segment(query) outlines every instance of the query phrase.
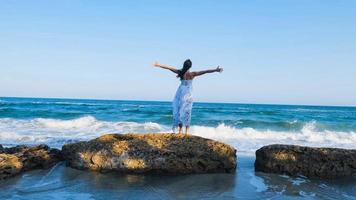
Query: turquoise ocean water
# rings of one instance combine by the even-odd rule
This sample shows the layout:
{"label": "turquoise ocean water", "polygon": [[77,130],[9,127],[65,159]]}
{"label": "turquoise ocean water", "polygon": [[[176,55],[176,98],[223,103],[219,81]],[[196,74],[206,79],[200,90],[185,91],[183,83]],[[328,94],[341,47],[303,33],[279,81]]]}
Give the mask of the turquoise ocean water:
{"label": "turquoise ocean water", "polygon": [[[272,199],[356,199],[356,183],[354,179],[326,181],[318,180],[310,180],[303,177],[292,177],[259,173],[255,173],[253,169],[254,155],[255,150],[265,145],[278,143],[347,148],[356,148],[356,107],[300,106],[278,105],[227,104],[221,103],[195,103],[193,107],[192,124],[192,134],[225,142],[235,147],[238,151],[239,162],[236,174],[193,175],[169,177],[162,177],[142,175],[131,176],[99,174],[92,172],[83,172],[67,168],[60,164],[46,171],[37,171],[26,173],[20,177],[0,182],[0,199],[46,199],[50,198],[65,199],[105,199],[109,198],[152,199],[259,199],[263,198]],[[105,133],[152,132],[171,132],[171,102],[131,101],[100,100],[54,99],[28,98],[0,98],[0,144],[7,146],[22,144],[30,145],[43,143],[59,148],[65,143],[95,138]]]}
{"label": "turquoise ocean water", "polygon": [[[131,101],[97,100],[55,99],[25,98],[0,98],[0,143],[7,145],[47,143],[52,146],[58,147],[67,142],[92,138],[108,132],[124,133],[129,132],[170,132],[172,120],[171,102]],[[235,146],[242,152],[251,153],[261,146],[266,144],[280,142],[319,146],[326,146],[350,148],[356,148],[356,107],[298,106],[280,105],[225,104],[221,103],[195,103],[193,107],[192,124],[192,133],[201,136],[225,141]]]}

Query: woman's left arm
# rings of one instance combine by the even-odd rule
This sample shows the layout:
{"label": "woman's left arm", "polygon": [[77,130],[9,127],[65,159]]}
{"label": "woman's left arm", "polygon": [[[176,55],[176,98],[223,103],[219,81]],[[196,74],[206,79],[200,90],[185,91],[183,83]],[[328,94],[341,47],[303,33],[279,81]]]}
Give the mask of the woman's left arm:
{"label": "woman's left arm", "polygon": [[206,70],[196,72],[192,72],[192,74],[194,77],[203,75],[208,73],[221,72],[223,71],[223,67],[222,69],[219,65],[216,69]]}

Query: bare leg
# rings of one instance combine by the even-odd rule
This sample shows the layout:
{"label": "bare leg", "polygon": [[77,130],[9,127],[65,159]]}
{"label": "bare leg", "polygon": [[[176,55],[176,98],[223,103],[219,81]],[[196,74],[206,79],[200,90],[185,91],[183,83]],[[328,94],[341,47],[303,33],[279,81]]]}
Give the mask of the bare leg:
{"label": "bare leg", "polygon": [[189,131],[190,127],[188,126],[186,126],[186,136],[190,135],[189,134]]}
{"label": "bare leg", "polygon": [[178,134],[182,134],[182,124],[179,124],[178,127]]}

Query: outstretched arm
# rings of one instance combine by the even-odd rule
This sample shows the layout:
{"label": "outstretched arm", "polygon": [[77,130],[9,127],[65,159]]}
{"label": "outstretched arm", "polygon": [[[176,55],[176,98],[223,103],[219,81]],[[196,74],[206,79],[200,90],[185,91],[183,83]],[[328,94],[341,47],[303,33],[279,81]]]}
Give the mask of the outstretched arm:
{"label": "outstretched arm", "polygon": [[152,65],[155,67],[159,67],[160,68],[169,70],[177,74],[178,74],[179,70],[176,69],[176,68],[166,65],[160,64],[157,62],[156,62]]}
{"label": "outstretched arm", "polygon": [[223,67],[222,69],[219,65],[216,69],[206,70],[196,72],[192,72],[192,73],[194,77],[203,75],[208,73],[221,72],[223,71]]}

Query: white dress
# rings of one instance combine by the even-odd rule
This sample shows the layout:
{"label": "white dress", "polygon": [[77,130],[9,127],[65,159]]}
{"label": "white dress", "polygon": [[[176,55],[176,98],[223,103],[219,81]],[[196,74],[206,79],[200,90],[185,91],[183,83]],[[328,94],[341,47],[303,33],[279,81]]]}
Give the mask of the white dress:
{"label": "white dress", "polygon": [[181,83],[178,89],[177,89],[175,97],[173,101],[173,128],[175,128],[179,126],[179,125],[186,126],[190,126],[192,109],[193,104],[192,89],[192,80],[181,80]]}

